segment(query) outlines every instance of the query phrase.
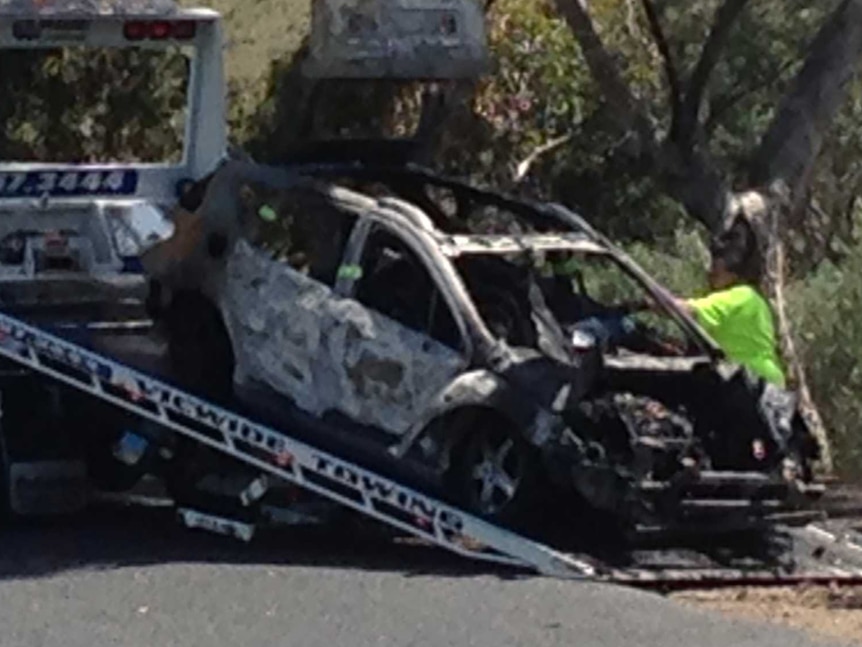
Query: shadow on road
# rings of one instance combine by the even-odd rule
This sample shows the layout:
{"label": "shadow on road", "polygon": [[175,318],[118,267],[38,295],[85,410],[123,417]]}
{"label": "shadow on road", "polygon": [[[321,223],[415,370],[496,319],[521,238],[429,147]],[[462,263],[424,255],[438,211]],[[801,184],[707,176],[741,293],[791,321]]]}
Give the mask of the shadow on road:
{"label": "shadow on road", "polygon": [[494,576],[507,579],[530,576],[522,571],[492,564],[477,563],[434,547],[396,542],[372,529],[298,528],[262,532],[250,543],[184,528],[176,521],[171,508],[128,508],[116,510],[95,510],[77,517],[49,522],[20,524],[0,529],[0,579],[38,578],[73,570],[94,570],[178,563],[211,563],[286,566],[310,566],[398,572],[410,577],[428,575],[454,577]]}

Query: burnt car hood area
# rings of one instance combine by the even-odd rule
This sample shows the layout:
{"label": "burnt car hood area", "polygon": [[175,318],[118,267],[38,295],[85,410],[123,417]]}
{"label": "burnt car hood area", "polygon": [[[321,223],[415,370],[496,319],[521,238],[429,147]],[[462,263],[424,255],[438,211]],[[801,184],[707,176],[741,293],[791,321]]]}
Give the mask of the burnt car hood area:
{"label": "burnt car hood area", "polygon": [[[177,382],[210,398],[238,399],[251,411],[309,439],[355,449],[357,458],[385,462],[393,474],[430,474],[446,498],[492,520],[526,528],[528,518],[585,507],[609,514],[626,528],[757,524],[773,513],[803,505],[817,449],[791,395],[722,360],[717,347],[692,319],[667,302],[655,281],[577,215],[561,206],[513,199],[411,166],[377,168],[353,163],[276,167],[231,161],[190,191],[174,218],[174,236],[149,250],[142,260],[154,286],[150,307],[169,339]],[[653,326],[631,320],[620,304],[602,298],[618,284],[588,275],[591,260],[624,275],[637,291],[661,304],[677,336],[672,345]],[[573,277],[556,285],[546,269],[555,256],[579,266]],[[571,304],[554,291],[567,285],[580,301]]]}

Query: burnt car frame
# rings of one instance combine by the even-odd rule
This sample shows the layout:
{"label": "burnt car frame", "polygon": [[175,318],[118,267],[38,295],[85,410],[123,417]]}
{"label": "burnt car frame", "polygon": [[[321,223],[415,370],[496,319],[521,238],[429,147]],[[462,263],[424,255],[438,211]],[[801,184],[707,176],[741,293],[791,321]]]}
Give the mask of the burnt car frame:
{"label": "burnt car frame", "polygon": [[[374,467],[441,490],[444,496],[489,519],[516,525],[548,512],[549,491],[562,489],[569,498],[553,497],[555,511],[584,502],[633,526],[756,523],[803,501],[816,449],[791,397],[722,360],[721,351],[693,319],[675,307],[655,281],[579,216],[559,205],[516,200],[408,165],[378,168],[360,164],[310,164],[279,168],[231,161],[200,186],[200,208],[178,214],[175,237],[149,251],[142,261],[156,287],[151,307],[168,335],[177,381],[212,398],[234,400],[258,416],[325,447],[335,447]],[[601,257],[624,271],[681,331],[686,344],[669,351],[655,332],[640,326],[633,333],[635,351],[604,343],[589,331],[563,324],[537,269],[547,253]],[[468,214],[490,210],[510,222],[510,234],[471,233]],[[284,249],[273,249],[272,240],[289,240]],[[598,314],[618,317],[614,304]]]}

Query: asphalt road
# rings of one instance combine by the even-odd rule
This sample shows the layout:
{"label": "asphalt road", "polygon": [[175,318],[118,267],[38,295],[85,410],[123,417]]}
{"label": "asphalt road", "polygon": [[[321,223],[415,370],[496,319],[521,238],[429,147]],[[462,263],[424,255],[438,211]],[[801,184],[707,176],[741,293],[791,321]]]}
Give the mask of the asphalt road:
{"label": "asphalt road", "polygon": [[174,646],[384,647],[410,645],[504,647],[510,645],[600,647],[742,647],[757,646],[808,647],[824,644],[773,626],[751,624],[686,608],[657,595],[626,589],[493,572],[427,548],[395,545],[365,535],[310,532],[266,537],[248,547],[230,540],[186,531],[174,525],[164,510],[134,510],[89,515],[74,522],[10,529],[0,532],[0,645],[29,647]]}

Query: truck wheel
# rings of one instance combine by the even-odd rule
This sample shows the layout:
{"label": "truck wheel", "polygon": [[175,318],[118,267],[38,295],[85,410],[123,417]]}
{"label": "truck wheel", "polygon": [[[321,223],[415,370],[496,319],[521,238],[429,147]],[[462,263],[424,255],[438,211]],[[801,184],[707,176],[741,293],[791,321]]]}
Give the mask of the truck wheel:
{"label": "truck wheel", "polygon": [[527,523],[535,510],[539,486],[538,470],[539,462],[536,451],[523,440],[511,426],[493,418],[480,416],[478,424],[466,432],[464,440],[454,449],[451,479],[457,501],[469,511],[493,522],[519,527]]}
{"label": "truck wheel", "polygon": [[88,474],[91,481],[97,489],[106,492],[126,492],[132,490],[145,475],[145,470],[140,466],[130,466],[122,463],[113,457],[110,445],[105,446],[101,445],[88,452],[87,462]]}

